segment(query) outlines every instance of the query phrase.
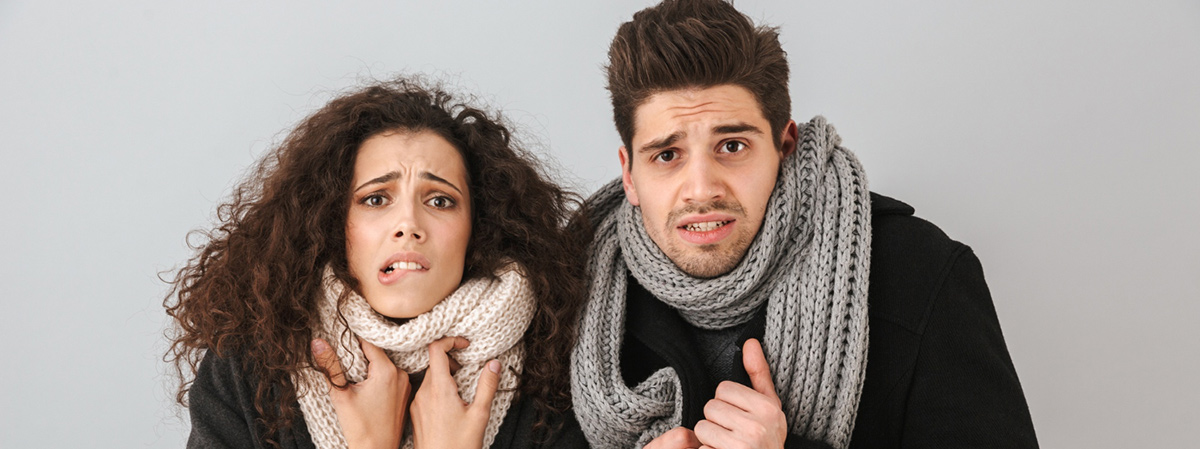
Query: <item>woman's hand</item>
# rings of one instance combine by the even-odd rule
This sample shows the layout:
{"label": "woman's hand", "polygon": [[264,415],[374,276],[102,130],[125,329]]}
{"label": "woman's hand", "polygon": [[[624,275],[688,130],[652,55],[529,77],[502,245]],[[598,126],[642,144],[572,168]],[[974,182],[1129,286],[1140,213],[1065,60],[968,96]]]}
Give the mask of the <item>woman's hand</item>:
{"label": "woman's hand", "polygon": [[407,373],[397,368],[381,349],[366,341],[358,338],[368,362],[366,379],[354,384],[347,384],[340,360],[326,341],[319,339],[312,340],[312,349],[317,363],[329,373],[330,397],[338,418],[338,422],[350,448],[355,449],[370,449],[375,448],[396,449],[400,445],[406,413],[406,406],[411,393],[411,386]]}
{"label": "woman's hand", "polygon": [[464,348],[469,344],[464,338],[448,337],[429,344],[429,366],[411,405],[411,413],[415,447],[421,449],[446,448],[480,449],[490,412],[490,407],[499,383],[500,362],[491,360],[480,373],[473,404],[466,404],[458,394],[458,387],[451,375],[451,359],[447,354],[450,350]]}

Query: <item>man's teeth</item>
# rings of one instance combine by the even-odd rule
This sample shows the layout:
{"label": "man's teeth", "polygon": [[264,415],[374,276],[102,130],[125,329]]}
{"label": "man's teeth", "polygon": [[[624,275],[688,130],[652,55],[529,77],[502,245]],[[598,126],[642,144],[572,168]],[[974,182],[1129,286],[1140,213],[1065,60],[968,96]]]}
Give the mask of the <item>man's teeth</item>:
{"label": "man's teeth", "polygon": [[415,262],[396,262],[383,269],[384,273],[390,273],[396,270],[421,270],[425,269],[425,267]]}
{"label": "man's teeth", "polygon": [[685,229],[695,232],[708,232],[716,229],[730,222],[728,221],[712,221],[708,222],[691,223],[685,226]]}

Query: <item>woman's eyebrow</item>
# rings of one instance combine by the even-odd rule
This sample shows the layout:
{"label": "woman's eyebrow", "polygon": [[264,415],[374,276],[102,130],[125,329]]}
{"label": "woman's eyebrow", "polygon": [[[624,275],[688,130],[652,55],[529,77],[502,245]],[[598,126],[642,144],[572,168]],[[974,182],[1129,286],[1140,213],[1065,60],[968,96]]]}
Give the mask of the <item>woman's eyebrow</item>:
{"label": "woman's eyebrow", "polygon": [[460,194],[464,193],[456,186],[452,183],[447,180],[427,171],[423,171],[419,176],[423,179],[441,183],[446,185],[452,188]]}
{"label": "woman's eyebrow", "polygon": [[397,171],[392,171],[383,175],[370,180],[362,184],[353,191],[356,192],[360,190],[369,185],[386,183],[399,178],[401,174]]}
{"label": "woman's eyebrow", "polygon": [[[356,192],[370,185],[387,183],[400,177],[400,173],[397,171],[392,171],[368,181],[364,183],[355,189]],[[420,172],[420,177],[423,179],[436,182],[447,185],[459,193],[463,194],[460,188],[447,180],[427,171]]]}

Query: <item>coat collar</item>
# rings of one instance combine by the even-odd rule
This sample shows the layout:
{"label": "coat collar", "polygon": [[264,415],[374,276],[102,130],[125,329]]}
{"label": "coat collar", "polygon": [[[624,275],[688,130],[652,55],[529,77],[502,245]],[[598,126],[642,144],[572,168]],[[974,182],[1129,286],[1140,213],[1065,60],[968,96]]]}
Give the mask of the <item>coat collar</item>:
{"label": "coat collar", "polygon": [[901,201],[892,198],[872,192],[870,195],[872,215],[913,215],[915,211],[913,207]]}

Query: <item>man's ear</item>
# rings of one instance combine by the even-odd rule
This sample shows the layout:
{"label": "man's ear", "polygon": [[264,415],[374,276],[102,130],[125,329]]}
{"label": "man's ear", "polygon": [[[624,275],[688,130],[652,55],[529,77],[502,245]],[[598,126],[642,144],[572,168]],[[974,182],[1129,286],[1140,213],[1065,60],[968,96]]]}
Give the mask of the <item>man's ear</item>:
{"label": "man's ear", "polygon": [[783,129],[780,141],[782,145],[780,149],[783,157],[785,158],[795,152],[798,140],[798,126],[794,120],[789,120]]}
{"label": "man's ear", "polygon": [[640,206],[636,190],[631,177],[631,168],[632,162],[628,155],[627,147],[621,146],[618,150],[620,162],[622,167],[622,182],[626,197],[630,204],[634,206]]}

